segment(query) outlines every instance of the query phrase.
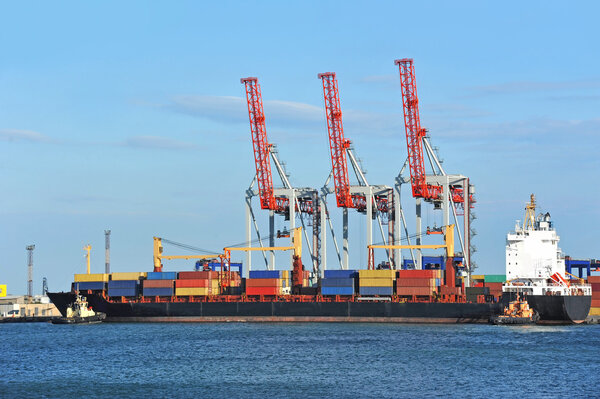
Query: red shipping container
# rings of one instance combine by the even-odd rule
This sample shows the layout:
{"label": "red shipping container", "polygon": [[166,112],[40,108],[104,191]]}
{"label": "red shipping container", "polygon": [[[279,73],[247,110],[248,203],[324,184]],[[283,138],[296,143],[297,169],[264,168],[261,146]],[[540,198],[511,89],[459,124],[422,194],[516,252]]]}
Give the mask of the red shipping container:
{"label": "red shipping container", "polygon": [[186,279],[182,280],[175,280],[175,284],[176,288],[200,288],[211,287],[211,281],[206,279]]}
{"label": "red shipping container", "polygon": [[421,278],[423,279],[415,278],[398,278],[396,281],[398,287],[435,287],[435,279]]}
{"label": "red shipping container", "polygon": [[439,289],[440,294],[443,295],[460,295],[461,291],[461,287],[452,287],[440,286]]}
{"label": "red shipping container", "polygon": [[489,287],[491,291],[492,290],[494,289],[497,290],[501,290],[502,288],[502,284],[504,283],[498,282],[485,282],[484,285],[485,287]]}
{"label": "red shipping container", "polygon": [[484,283],[480,282],[481,283],[477,283],[473,286],[476,287],[484,287]]}
{"label": "red shipping container", "polygon": [[174,280],[144,280],[143,283],[143,287],[146,288],[172,288]]}
{"label": "red shipping container", "polygon": [[600,283],[600,276],[588,276],[587,280],[589,284],[590,283]]}
{"label": "red shipping container", "polygon": [[398,277],[401,278],[436,278],[437,271],[435,270],[399,270],[398,273]]}
{"label": "red shipping container", "polygon": [[246,279],[246,287],[281,287],[281,280],[276,278],[266,279],[260,279],[256,278],[258,279]]}
{"label": "red shipping container", "polygon": [[592,283],[590,284],[592,289],[593,294],[596,293],[600,293],[600,283]]}
{"label": "red shipping container", "polygon": [[214,271],[192,271],[190,272],[179,272],[179,279],[217,279],[218,277],[218,272]]}
{"label": "red shipping container", "polygon": [[278,295],[281,293],[281,289],[278,287],[247,287],[246,290],[246,295]]}
{"label": "red shipping container", "polygon": [[600,307],[600,299],[592,299],[591,303],[591,307]]}
{"label": "red shipping container", "polygon": [[397,292],[396,290],[397,295],[404,296],[410,296],[414,295],[423,296],[427,296],[432,295],[433,291],[433,289],[428,287],[397,287]]}

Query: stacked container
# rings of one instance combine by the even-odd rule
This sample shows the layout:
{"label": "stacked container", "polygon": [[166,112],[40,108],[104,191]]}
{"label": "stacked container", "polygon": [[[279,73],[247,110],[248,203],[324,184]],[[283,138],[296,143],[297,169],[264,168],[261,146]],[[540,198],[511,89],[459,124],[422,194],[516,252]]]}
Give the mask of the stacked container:
{"label": "stacked container", "polygon": [[289,282],[289,271],[286,278],[284,278],[284,272],[275,270],[276,271],[250,271],[248,280],[246,278],[246,295],[281,295],[283,283],[285,281]]}
{"label": "stacked container", "polygon": [[139,280],[112,280],[108,282],[108,296],[113,297],[123,296],[124,297],[137,297],[139,290]]}
{"label": "stacked container", "polygon": [[600,276],[588,276],[587,281],[591,285],[592,291],[592,300],[589,315],[600,316]]}
{"label": "stacked container", "polygon": [[368,295],[391,296],[393,293],[394,281],[396,274],[396,270],[359,270],[359,291],[360,295]]}
{"label": "stacked container", "polygon": [[493,296],[497,297],[502,295],[502,286],[506,279],[506,275],[484,275],[484,287],[489,287],[489,295],[493,295]]}
{"label": "stacked container", "polygon": [[142,281],[142,288],[143,296],[174,296],[174,282],[177,278],[177,272],[149,272],[147,275],[147,279]]}
{"label": "stacked container", "polygon": [[72,286],[74,290],[84,291],[89,290],[104,290],[106,284],[109,280],[109,274],[74,274],[74,282]]}
{"label": "stacked container", "polygon": [[179,272],[179,279],[175,280],[175,296],[196,296],[217,295],[220,293],[219,286],[218,272],[212,271],[199,271],[195,272]]}
{"label": "stacked container", "polygon": [[146,272],[116,272],[118,273],[114,273],[110,274],[110,280],[138,280],[141,278],[146,278],[147,274]]}
{"label": "stacked container", "polygon": [[321,294],[325,296],[334,295],[355,295],[355,280],[358,276],[358,272],[355,270],[324,270],[324,277],[321,281]]}
{"label": "stacked container", "polygon": [[431,296],[440,284],[441,280],[441,270],[399,270],[396,282],[396,294],[400,296]]}

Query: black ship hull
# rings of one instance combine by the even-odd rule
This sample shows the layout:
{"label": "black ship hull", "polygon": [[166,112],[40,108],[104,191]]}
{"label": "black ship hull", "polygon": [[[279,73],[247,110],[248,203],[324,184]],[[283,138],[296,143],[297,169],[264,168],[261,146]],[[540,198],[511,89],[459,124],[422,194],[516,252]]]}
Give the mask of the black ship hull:
{"label": "black ship hull", "polygon": [[[537,295],[528,295],[525,297],[530,307],[538,313],[540,322],[545,323],[573,323],[578,324],[584,322],[589,313],[591,305],[591,296],[559,296]],[[505,293],[501,301],[506,304],[510,301],[516,299],[516,293]]]}
{"label": "black ship hull", "polygon": [[[500,314],[503,309],[503,303],[468,303],[374,302],[246,302],[242,301],[230,302],[110,302],[100,295],[95,293],[86,295],[89,304],[95,311],[105,313],[107,322],[115,321],[144,322],[203,322],[278,322],[381,322],[420,323],[487,323],[491,317]],[[588,315],[591,303],[591,296],[529,296],[527,299],[531,308],[537,312],[540,323],[582,323]],[[47,293],[64,317],[68,305],[74,301],[76,294],[68,293]],[[504,295],[503,302],[510,300],[510,296]]]}
{"label": "black ship hull", "polygon": [[[498,314],[502,307],[500,303],[438,303],[358,302],[190,302],[130,303],[110,302],[97,294],[88,294],[86,297],[91,307],[96,311],[106,313],[106,322],[116,321],[147,322],[204,322],[378,322],[423,323],[487,323],[491,316]],[[47,293],[60,312],[66,312],[66,308],[74,299],[74,293]]]}

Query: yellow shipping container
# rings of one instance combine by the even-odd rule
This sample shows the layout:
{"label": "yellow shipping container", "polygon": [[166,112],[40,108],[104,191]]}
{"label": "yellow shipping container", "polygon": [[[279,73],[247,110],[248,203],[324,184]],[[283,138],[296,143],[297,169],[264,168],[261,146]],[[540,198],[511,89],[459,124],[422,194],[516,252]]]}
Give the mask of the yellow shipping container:
{"label": "yellow shipping container", "polygon": [[108,282],[109,280],[109,274],[75,274],[74,277],[74,282]]}
{"label": "yellow shipping container", "polygon": [[288,270],[284,270],[283,272],[282,270],[282,278],[287,280],[288,279],[290,278],[290,272]]}
{"label": "yellow shipping container", "polygon": [[362,281],[363,278],[387,278],[392,279],[396,277],[397,270],[359,270],[359,277]]}
{"label": "yellow shipping container", "polygon": [[144,277],[148,277],[146,272],[116,272],[118,273],[113,273],[109,276],[111,276],[111,280],[115,281],[116,280],[137,280],[141,277],[146,278]]}
{"label": "yellow shipping container", "polygon": [[210,288],[206,287],[202,287],[204,288],[176,288],[175,291],[175,295],[178,296],[202,296],[209,295],[211,292]]}
{"label": "yellow shipping container", "polygon": [[483,276],[485,275],[471,275],[471,279],[474,280],[481,280],[483,281],[485,277]]}
{"label": "yellow shipping container", "polygon": [[391,278],[360,278],[359,283],[361,287],[393,287],[394,280]]}
{"label": "yellow shipping container", "polygon": [[600,307],[591,307],[590,310],[589,315],[594,316],[600,316]]}

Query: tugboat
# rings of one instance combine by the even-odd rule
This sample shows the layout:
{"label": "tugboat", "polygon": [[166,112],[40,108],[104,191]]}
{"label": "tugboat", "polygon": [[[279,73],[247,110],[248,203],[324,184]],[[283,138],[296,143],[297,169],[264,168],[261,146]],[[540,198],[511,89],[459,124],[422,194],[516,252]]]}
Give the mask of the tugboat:
{"label": "tugboat", "polygon": [[83,324],[100,323],[106,318],[106,314],[101,312],[96,312],[89,306],[86,298],[78,294],[77,295],[74,303],[67,307],[65,317],[62,317],[52,320],[52,324]]}
{"label": "tugboat", "polygon": [[539,323],[561,324],[582,323],[588,315],[591,304],[591,286],[564,277],[566,273],[564,256],[558,245],[560,238],[555,230],[549,213],[541,213],[536,217],[535,213],[536,209],[535,196],[531,194],[530,202],[526,206],[526,213],[524,222],[522,226],[517,222],[515,230],[507,235],[506,254],[506,277],[508,281],[503,286],[502,303],[507,306],[512,300],[525,299],[530,307],[539,315]]}
{"label": "tugboat", "polygon": [[539,315],[534,310],[530,308],[528,302],[525,300],[516,300],[510,302],[504,309],[503,314],[490,317],[490,323],[496,325],[511,325],[534,324],[539,320]]}

